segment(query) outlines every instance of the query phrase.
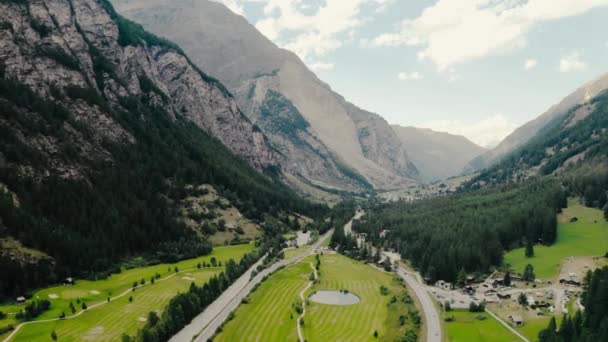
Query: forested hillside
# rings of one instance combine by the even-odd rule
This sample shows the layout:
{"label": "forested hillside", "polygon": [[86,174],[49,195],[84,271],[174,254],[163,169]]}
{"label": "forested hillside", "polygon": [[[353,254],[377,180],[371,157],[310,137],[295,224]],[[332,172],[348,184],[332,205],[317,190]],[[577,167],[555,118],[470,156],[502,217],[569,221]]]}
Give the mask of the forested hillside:
{"label": "forested hillside", "polygon": [[[143,31],[141,27],[116,15],[106,1],[47,0],[54,6],[46,6],[45,2],[5,1],[0,3],[0,43],[4,58],[0,61],[0,185],[7,188],[0,197],[0,237],[9,236],[32,248],[46,252],[55,260],[48,272],[24,272],[28,262],[1,255],[1,295],[13,295],[66,276],[100,276],[113,269],[120,258],[144,253],[150,260],[167,261],[208,253],[212,247],[198,233],[177,222],[177,203],[187,195],[186,184],[211,184],[246,216],[261,221],[268,215],[296,211],[315,218],[325,212],[325,207],[304,201],[275,178],[263,175],[234,154],[249,152],[227,147],[209,133],[218,130],[229,136],[227,129],[239,129],[240,136],[231,141],[253,140],[249,148],[265,148],[263,144],[255,147],[256,136],[250,123],[239,113],[225,88],[192,65],[176,46]],[[268,163],[265,168],[269,175],[278,175],[281,171]],[[197,94],[187,102],[178,96],[188,96],[189,91]],[[39,65],[35,72],[28,72],[29,64]],[[235,115],[231,119],[220,115]],[[208,117],[217,112],[218,118]]]}
{"label": "forested hillside", "polygon": [[566,315],[558,328],[555,318],[552,318],[548,327],[539,333],[539,342],[569,342],[602,341],[608,341],[608,266],[593,272],[589,271],[585,280],[585,292],[583,293],[581,302],[585,309],[583,312],[577,310],[574,315]]}
{"label": "forested hillside", "polygon": [[604,160],[608,153],[608,93],[604,93],[582,105],[574,107],[565,117],[556,119],[542,130],[528,143],[498,164],[484,171],[469,183],[467,187],[474,188],[490,184],[499,184],[521,180],[534,175],[547,175],[560,172],[569,166],[575,166],[582,161],[599,160]]}
{"label": "forested hillside", "polygon": [[[512,185],[463,193],[447,197],[435,198],[412,203],[402,201],[374,206],[369,212],[354,228],[358,232],[367,233],[369,239],[377,245],[395,249],[405,258],[411,261],[418,270],[432,281],[439,279],[454,281],[461,270],[469,273],[490,271],[491,266],[502,265],[503,251],[524,245],[528,241],[535,243],[551,244],[555,241],[557,225],[556,213],[567,204],[565,195],[556,179],[531,181],[521,185]],[[379,237],[382,230],[387,234],[383,238]]]}

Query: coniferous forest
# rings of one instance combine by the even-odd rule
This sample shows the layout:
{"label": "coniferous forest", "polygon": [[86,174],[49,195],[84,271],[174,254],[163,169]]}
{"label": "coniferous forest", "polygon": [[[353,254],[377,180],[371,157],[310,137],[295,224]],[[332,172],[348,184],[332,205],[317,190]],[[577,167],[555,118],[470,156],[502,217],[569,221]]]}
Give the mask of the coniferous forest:
{"label": "coniferous forest", "polygon": [[[528,241],[550,245],[555,241],[557,226],[556,213],[566,205],[566,196],[557,180],[540,180],[529,182],[523,185],[513,185],[458,194],[453,196],[436,198],[410,203],[403,201],[372,206],[366,216],[356,224],[355,231],[367,234],[369,240],[376,245],[394,249],[407,259],[431,281],[441,279],[454,282],[461,269],[468,273],[487,272],[493,266],[502,265],[504,251],[524,245]],[[383,230],[385,234],[384,238],[379,236]]]}
{"label": "coniferous forest", "polygon": [[585,309],[582,313],[578,309],[574,315],[566,315],[558,328],[555,318],[552,318],[547,328],[539,333],[539,342],[575,342],[598,341],[608,341],[608,266],[588,273],[585,280],[585,290],[582,296],[581,302]]}

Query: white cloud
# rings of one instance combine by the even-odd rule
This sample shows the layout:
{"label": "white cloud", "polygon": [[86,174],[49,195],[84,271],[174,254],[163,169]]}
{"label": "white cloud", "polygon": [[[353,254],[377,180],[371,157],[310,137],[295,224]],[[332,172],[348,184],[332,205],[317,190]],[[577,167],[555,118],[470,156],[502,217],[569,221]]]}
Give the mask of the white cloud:
{"label": "white cloud", "polygon": [[348,40],[354,39],[355,30],[361,26],[369,19],[364,17],[385,11],[396,0],[329,0],[313,2],[308,2],[301,0],[213,0],[222,3],[238,14],[244,14],[244,3],[261,3],[263,7],[263,17],[255,23],[256,28],[262,32],[265,36],[279,45],[294,52],[310,66],[315,65],[319,58],[340,47]]}
{"label": "white cloud", "polygon": [[536,59],[527,59],[524,63],[524,68],[525,70],[529,70],[534,68],[536,67],[538,63]]}
{"label": "white cloud", "polygon": [[398,74],[398,79],[404,81],[415,80],[419,80],[423,78],[423,76],[418,72],[413,72],[407,73],[409,72],[402,72]]}
{"label": "white cloud", "polygon": [[580,53],[575,52],[560,59],[559,68],[559,72],[570,72],[581,71],[586,69],[586,63],[581,60]]}
{"label": "white cloud", "polygon": [[381,34],[371,42],[376,46],[418,46],[422,53],[423,58],[431,60],[440,71],[457,64],[521,47],[526,44],[526,35],[534,27],[543,22],[578,15],[598,6],[608,6],[608,0],[486,0],[438,0],[435,4],[426,8],[419,17],[409,20],[404,20],[397,31]]}
{"label": "white cloud", "polygon": [[335,66],[333,63],[316,62],[309,65],[310,69],[315,72],[331,71],[334,70]]}
{"label": "white cloud", "polygon": [[494,147],[508,135],[516,129],[516,125],[503,115],[497,114],[475,123],[465,122],[458,120],[435,120],[423,123],[417,126],[425,128],[429,128],[436,131],[446,132],[453,134],[462,135],[479,145],[488,148]]}

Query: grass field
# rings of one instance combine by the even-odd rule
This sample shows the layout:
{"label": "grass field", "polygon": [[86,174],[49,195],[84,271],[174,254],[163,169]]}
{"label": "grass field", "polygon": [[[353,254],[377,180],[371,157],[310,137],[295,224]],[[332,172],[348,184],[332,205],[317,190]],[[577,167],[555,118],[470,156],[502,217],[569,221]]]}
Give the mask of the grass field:
{"label": "grass field", "polygon": [[[336,306],[319,304],[311,301],[307,304],[303,331],[304,337],[308,342],[325,341],[394,341],[405,333],[406,329],[416,330],[408,314],[409,310],[416,311],[413,303],[406,304],[402,300],[406,290],[394,276],[377,270],[367,265],[337,254],[321,256],[321,265],[320,282],[305,293],[307,297],[315,290],[335,290],[346,289],[360,297],[361,303],[349,306]],[[307,286],[312,269],[308,262],[314,262],[313,255],[274,274],[249,296],[248,303],[242,305],[236,310],[234,319],[227,323],[220,334],[213,341],[297,341],[297,313],[291,304],[300,303],[299,293]],[[405,325],[401,326],[399,320],[400,314],[408,317]],[[380,286],[385,286],[389,293],[383,296],[380,291]],[[389,304],[393,295],[398,299],[395,303]],[[379,337],[373,338],[374,331],[378,331]]]}
{"label": "grass field", "polygon": [[[518,337],[511,332],[488,314],[486,313],[471,313],[467,311],[457,311],[459,310],[446,313],[446,317],[453,317],[454,321],[445,323],[449,342],[509,342],[522,341]],[[477,319],[483,317],[483,320]]]}
{"label": "grass field", "polygon": [[307,250],[311,248],[311,246],[309,245],[303,245],[305,246],[300,246],[297,248],[290,248],[284,251],[284,257],[285,259],[289,259],[302,253]]}
{"label": "grass field", "polygon": [[[310,302],[304,319],[305,323],[303,331],[305,338],[309,341],[393,341],[404,335],[406,329],[416,330],[409,315],[409,311],[417,312],[411,298],[408,305],[401,300],[407,292],[405,288],[393,274],[380,271],[360,262],[355,261],[339,254],[323,255],[320,271],[320,282],[307,291],[309,295],[316,290],[346,290],[358,296],[361,300],[358,304],[347,306],[333,306]],[[406,317],[406,324],[401,326],[398,319],[402,315]],[[388,289],[388,295],[383,295],[380,290],[381,285]],[[395,303],[389,304],[394,295],[397,299]],[[379,338],[373,337],[374,331],[378,332]]]}
{"label": "grass field", "polygon": [[[225,325],[222,332],[213,339],[217,342],[224,341],[296,341],[298,337],[296,322],[298,315],[291,306],[293,302],[299,302],[299,294],[306,286],[309,281],[309,277],[312,270],[308,262],[299,262],[277,272],[270,277],[254,292],[248,298],[249,304],[242,304],[235,313],[235,317]],[[305,260],[310,262],[312,256]]]}
{"label": "grass field", "polygon": [[[556,243],[551,246],[534,246],[535,257],[526,259],[523,247],[507,252],[504,259],[505,264],[511,265],[512,269],[517,272],[523,272],[526,264],[532,264],[537,278],[545,279],[558,277],[561,261],[565,258],[572,256],[602,256],[608,251],[608,224],[603,216],[603,212],[597,209],[584,207],[574,200],[569,200],[569,206],[558,218],[558,235]],[[577,217],[579,222],[569,222],[572,217]]]}
{"label": "grass field", "polygon": [[[51,309],[37,318],[37,320],[52,319],[56,318],[63,312],[70,316],[69,302],[73,302],[78,312],[82,311],[76,300],[84,301],[90,309],[75,318],[43,323],[35,323],[24,325],[12,340],[18,341],[49,340],[51,332],[55,330],[61,341],[89,340],[118,340],[123,333],[132,335],[144,324],[143,320],[151,310],[161,312],[170,299],[180,292],[186,291],[192,282],[200,284],[222,271],[222,267],[197,269],[196,264],[204,261],[208,263],[213,256],[223,264],[230,259],[238,260],[246,253],[252,249],[253,245],[238,245],[235,246],[216,247],[211,255],[187,260],[174,264],[164,264],[127,270],[103,280],[95,281],[79,281],[73,286],[56,286],[35,292],[34,298],[47,299],[51,300]],[[22,308],[14,305],[0,306],[0,311],[13,312]],[[144,278],[147,285],[130,292],[133,282],[139,282]],[[127,294],[99,307],[91,308],[96,304],[105,303],[108,297],[114,298],[127,291]],[[157,273],[161,274],[161,279],[150,285],[150,278]],[[0,322],[0,327],[11,323],[7,321]],[[129,302],[129,296],[133,297],[133,303]],[[175,274],[175,267],[180,271]]]}

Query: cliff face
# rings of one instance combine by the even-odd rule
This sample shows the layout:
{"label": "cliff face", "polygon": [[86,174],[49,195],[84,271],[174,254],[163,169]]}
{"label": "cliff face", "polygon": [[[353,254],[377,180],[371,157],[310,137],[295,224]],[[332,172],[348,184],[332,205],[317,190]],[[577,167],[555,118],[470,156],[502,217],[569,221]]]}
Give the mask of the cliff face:
{"label": "cliff face", "polygon": [[[258,125],[274,144],[279,146],[286,158],[285,169],[315,184],[347,189],[361,189],[368,182],[378,188],[392,188],[412,182],[412,178],[417,176],[417,171],[409,159],[405,148],[386,122],[376,114],[364,111],[349,103],[314,75],[297,56],[290,52],[279,48],[267,39],[243,18],[233,13],[221,4],[207,1],[177,0],[113,0],[114,4],[122,14],[142,24],[149,30],[179,43],[196,63],[226,84],[235,95],[240,107],[249,118]],[[289,134],[263,122],[265,117],[285,114],[284,109],[275,114],[267,111],[277,109],[266,104],[267,98],[275,98],[277,94],[285,101],[289,102],[294,114],[301,117],[308,125],[293,126]]]}
{"label": "cliff face", "polygon": [[[144,32],[140,27],[120,19],[106,2],[93,0],[35,0],[24,2],[0,2],[0,61],[5,77],[22,83],[44,98],[58,100],[67,95],[64,105],[77,116],[77,120],[89,126],[95,138],[92,142],[82,139],[83,153],[104,155],[103,141],[126,144],[135,143],[134,139],[101,106],[91,105],[91,101],[78,100],[84,89],[94,89],[104,96],[112,106],[124,107],[123,98],[142,96],[171,115],[184,117],[217,138],[235,153],[248,161],[259,170],[279,163],[281,156],[272,148],[263,135],[239,110],[236,102],[222,85],[197,69],[177,47]],[[55,145],[53,141],[34,139],[33,143],[50,153]]]}

